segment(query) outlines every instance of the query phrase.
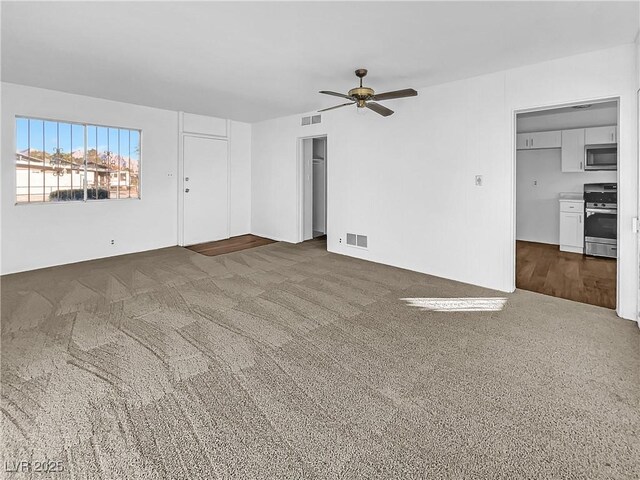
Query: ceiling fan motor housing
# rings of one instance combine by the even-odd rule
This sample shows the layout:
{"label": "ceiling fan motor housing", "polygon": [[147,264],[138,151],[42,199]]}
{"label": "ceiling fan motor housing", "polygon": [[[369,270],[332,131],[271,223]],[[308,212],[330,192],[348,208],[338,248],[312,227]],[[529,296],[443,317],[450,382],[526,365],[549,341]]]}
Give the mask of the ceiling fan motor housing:
{"label": "ceiling fan motor housing", "polygon": [[352,97],[353,99],[357,101],[357,106],[360,108],[364,108],[367,100],[371,99],[375,93],[373,89],[366,87],[357,87],[352,89],[348,92],[348,96]]}

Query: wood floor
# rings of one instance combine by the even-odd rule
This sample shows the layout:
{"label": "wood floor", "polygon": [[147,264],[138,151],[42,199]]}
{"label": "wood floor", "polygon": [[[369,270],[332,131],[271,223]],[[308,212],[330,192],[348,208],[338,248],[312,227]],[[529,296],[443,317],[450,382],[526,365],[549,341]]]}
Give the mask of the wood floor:
{"label": "wood floor", "polygon": [[225,254],[274,243],[276,241],[266,238],[248,234],[230,238],[228,239],[194,245],[187,247],[188,249],[201,254],[209,256],[215,256]]}
{"label": "wood floor", "polygon": [[516,241],[516,284],[517,288],[613,309],[616,307],[616,273],[617,261],[613,259],[591,257],[573,253],[561,252],[559,246],[532,242]]}

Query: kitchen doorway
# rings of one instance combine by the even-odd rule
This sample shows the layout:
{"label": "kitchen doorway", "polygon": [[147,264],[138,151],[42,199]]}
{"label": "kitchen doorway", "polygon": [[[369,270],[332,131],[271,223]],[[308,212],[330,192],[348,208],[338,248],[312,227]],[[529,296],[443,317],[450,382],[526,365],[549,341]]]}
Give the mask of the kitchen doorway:
{"label": "kitchen doorway", "polygon": [[300,139],[300,202],[300,237],[301,241],[316,239],[326,239],[327,229],[327,136],[319,136]]}
{"label": "kitchen doorway", "polygon": [[617,98],[599,101],[516,112],[515,165],[515,282],[517,288],[613,309],[617,307],[618,248],[619,228],[617,220],[618,152],[619,103]]}

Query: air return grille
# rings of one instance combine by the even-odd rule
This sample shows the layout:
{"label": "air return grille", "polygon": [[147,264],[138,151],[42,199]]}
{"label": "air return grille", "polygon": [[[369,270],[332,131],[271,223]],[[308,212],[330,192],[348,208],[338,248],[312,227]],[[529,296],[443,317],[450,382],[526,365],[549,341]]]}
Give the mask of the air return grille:
{"label": "air return grille", "polygon": [[368,248],[368,238],[366,235],[362,235],[347,233],[347,245],[354,246],[362,248]]}

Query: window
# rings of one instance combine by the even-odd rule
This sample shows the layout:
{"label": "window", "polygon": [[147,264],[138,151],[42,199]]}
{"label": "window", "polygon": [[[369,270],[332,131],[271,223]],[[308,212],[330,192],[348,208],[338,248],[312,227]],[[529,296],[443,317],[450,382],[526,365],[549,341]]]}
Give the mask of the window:
{"label": "window", "polygon": [[16,203],[24,203],[97,200],[107,199],[140,198],[140,146],[141,132],[137,130],[21,117],[16,117]]}

